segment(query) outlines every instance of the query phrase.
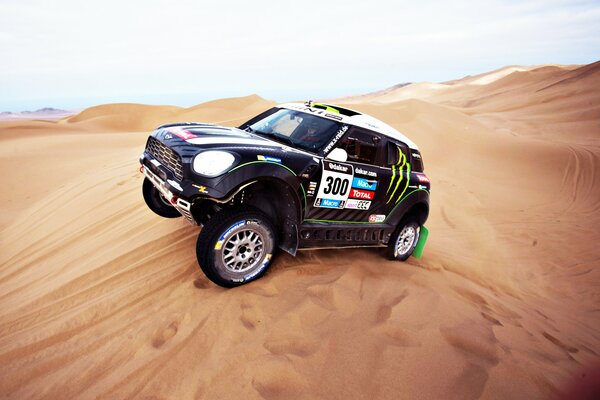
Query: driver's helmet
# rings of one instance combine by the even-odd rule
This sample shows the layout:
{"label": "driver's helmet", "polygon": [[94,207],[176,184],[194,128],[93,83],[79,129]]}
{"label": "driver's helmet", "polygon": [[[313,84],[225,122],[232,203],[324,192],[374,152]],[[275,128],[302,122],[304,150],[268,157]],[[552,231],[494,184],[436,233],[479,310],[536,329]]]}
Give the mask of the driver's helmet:
{"label": "driver's helmet", "polygon": [[313,119],[311,119],[307,121],[306,130],[306,136],[313,137],[319,136],[318,135],[318,133],[319,125],[317,121]]}

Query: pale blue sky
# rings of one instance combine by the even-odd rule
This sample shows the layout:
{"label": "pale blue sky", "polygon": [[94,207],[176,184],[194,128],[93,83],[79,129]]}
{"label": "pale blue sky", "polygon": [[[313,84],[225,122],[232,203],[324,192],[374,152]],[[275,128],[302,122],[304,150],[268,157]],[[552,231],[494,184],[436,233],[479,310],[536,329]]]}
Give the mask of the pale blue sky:
{"label": "pale blue sky", "polygon": [[77,108],[108,102],[137,102],[155,104],[193,105],[211,99],[255,93],[279,101],[358,94],[409,81],[445,81],[514,64],[525,65],[550,63],[579,64],[600,60],[600,1],[563,1],[559,0],[521,1],[340,1],[241,1],[87,0],[0,0],[0,111],[17,111],[42,107]]}

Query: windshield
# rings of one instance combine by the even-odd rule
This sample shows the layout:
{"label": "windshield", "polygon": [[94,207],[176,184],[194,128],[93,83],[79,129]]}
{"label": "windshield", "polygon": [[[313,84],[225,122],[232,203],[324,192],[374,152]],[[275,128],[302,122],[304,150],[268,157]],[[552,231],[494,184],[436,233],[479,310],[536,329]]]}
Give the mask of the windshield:
{"label": "windshield", "polygon": [[255,133],[261,134],[273,139],[313,153],[318,153],[323,146],[330,141],[331,138],[340,127],[340,123],[303,112],[285,109],[281,109],[248,127]]}

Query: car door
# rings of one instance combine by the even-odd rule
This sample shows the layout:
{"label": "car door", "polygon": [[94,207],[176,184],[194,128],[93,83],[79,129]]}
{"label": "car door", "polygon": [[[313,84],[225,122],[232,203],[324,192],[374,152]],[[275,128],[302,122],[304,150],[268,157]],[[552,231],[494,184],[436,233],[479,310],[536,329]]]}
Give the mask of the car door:
{"label": "car door", "polygon": [[388,160],[387,141],[380,134],[364,129],[356,127],[351,127],[335,146],[346,151],[348,158],[346,162],[334,161],[326,158],[322,160],[321,170],[315,177],[310,194],[306,220],[312,222],[383,223],[391,206],[387,200],[385,186],[390,184],[392,168],[385,166]]}

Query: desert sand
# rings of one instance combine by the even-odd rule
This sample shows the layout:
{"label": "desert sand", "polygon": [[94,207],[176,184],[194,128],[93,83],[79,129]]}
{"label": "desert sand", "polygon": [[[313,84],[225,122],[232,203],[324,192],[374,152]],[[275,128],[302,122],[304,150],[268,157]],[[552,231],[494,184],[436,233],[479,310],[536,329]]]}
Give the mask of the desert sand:
{"label": "desert sand", "polygon": [[0,166],[3,170],[0,221],[0,397],[13,399],[102,398],[202,399],[544,399],[565,396],[567,381],[591,379],[582,370],[599,365],[600,343],[600,65],[516,67],[444,83],[412,84],[337,101],[385,120],[419,144],[432,185],[429,240],[423,257],[402,263],[385,260],[377,249],[307,251],[293,257],[280,252],[265,278],[230,291],[211,284],[198,268],[194,252],[198,229],[181,220],[163,220],[149,211],[142,200],[138,156],[143,150],[148,132],[160,123],[185,120],[212,122],[233,126],[274,104],[257,96],[219,100],[188,108],[123,104],[100,105],[59,121],[17,121],[0,123]]}

